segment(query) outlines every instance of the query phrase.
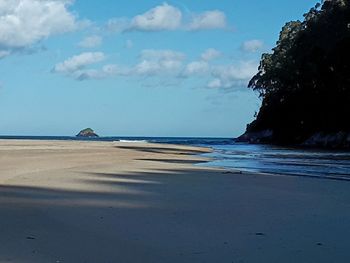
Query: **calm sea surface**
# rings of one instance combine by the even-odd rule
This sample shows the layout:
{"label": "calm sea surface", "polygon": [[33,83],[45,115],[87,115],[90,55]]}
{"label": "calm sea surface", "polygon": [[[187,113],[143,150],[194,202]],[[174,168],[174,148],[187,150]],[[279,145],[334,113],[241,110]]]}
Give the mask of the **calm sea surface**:
{"label": "calm sea surface", "polygon": [[[235,143],[233,139],[225,138],[181,138],[159,137],[101,137],[103,138],[84,139],[83,140],[104,141],[121,141],[133,143],[139,141],[157,143],[180,144],[187,145],[211,147],[214,152],[204,155],[212,158],[213,161],[199,165],[225,168],[235,170],[264,173],[280,174],[302,176],[318,177],[342,180],[350,180],[350,151],[338,151],[288,148],[264,145],[255,145]],[[25,139],[48,140],[82,140],[82,139],[74,137],[61,137],[43,136],[39,137],[29,136],[1,136],[0,139]]]}

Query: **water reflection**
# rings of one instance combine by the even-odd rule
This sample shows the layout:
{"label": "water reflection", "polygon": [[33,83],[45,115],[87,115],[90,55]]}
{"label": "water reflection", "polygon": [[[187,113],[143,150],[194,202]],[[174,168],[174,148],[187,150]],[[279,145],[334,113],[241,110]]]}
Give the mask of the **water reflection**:
{"label": "water reflection", "polygon": [[334,151],[307,149],[297,149],[263,145],[235,144],[229,145],[214,145],[214,152],[206,155],[215,159],[204,165],[219,167],[238,169],[243,171],[267,173],[293,175],[298,175],[324,177],[330,177],[336,179],[350,179],[350,152],[342,151]]}

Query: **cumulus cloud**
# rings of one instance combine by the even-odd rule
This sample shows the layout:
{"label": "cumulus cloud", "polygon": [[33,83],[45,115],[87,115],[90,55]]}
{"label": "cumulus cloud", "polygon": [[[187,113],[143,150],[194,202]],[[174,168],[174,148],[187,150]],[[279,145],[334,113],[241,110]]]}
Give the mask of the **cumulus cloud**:
{"label": "cumulus cloud", "polygon": [[10,55],[12,53],[8,50],[0,50],[0,59],[4,58],[5,57]]}
{"label": "cumulus cloud", "polygon": [[262,49],[264,45],[263,41],[259,40],[248,40],[250,41],[245,41],[242,45],[242,50],[246,52],[250,52],[253,53],[258,51]]}
{"label": "cumulus cloud", "polygon": [[211,48],[210,48],[206,50],[200,55],[200,60],[194,61],[191,62],[187,64],[183,70],[179,75],[179,77],[189,77],[197,75],[203,75],[209,73],[212,67],[210,66],[209,62],[218,58],[221,56],[221,52],[215,49]]}
{"label": "cumulus cloud", "polygon": [[104,66],[100,69],[80,69],[74,72],[69,76],[76,78],[77,80],[98,79],[103,79],[109,77],[117,76],[132,77],[156,77],[154,76],[162,77],[168,74],[172,74],[179,71],[182,66],[182,61],[177,59],[165,57],[164,58],[154,59],[144,59],[140,61],[135,65],[130,67],[125,67],[113,64]]}
{"label": "cumulus cloud", "polygon": [[168,72],[172,72],[180,69],[183,63],[183,60],[187,57],[183,53],[171,50],[143,50],[139,56],[141,61],[134,67],[133,72],[138,75],[155,75],[161,73]]}
{"label": "cumulus cloud", "polygon": [[109,20],[108,21],[106,26],[106,30],[110,32],[117,33],[123,32],[123,31],[127,30],[130,25],[130,22],[128,18],[113,18]]}
{"label": "cumulus cloud", "polygon": [[[195,61],[188,63],[180,73],[178,77],[188,78],[193,77],[200,77],[207,82],[206,87],[211,88],[220,89],[228,91],[232,91],[237,88],[246,87],[250,78],[257,72],[258,67],[258,63],[255,61],[243,61],[236,63],[227,64],[223,65],[214,64],[210,63],[210,59],[212,59],[217,56],[204,56],[206,60],[203,58],[203,54],[208,53],[204,52],[201,57],[201,60]],[[207,52],[210,54],[211,52]]]}
{"label": "cumulus cloud", "polygon": [[153,8],[143,14],[135,16],[131,21],[130,25],[129,30],[150,31],[173,30],[177,29],[181,26],[182,16],[182,12],[177,8],[165,3],[161,5]]}
{"label": "cumulus cloud", "polygon": [[208,11],[198,14],[193,15],[192,20],[189,25],[187,29],[192,30],[196,31],[198,30],[217,29],[223,29],[227,27],[227,20],[226,15],[222,11],[216,10],[211,10],[213,11]]}
{"label": "cumulus cloud", "polygon": [[123,75],[126,76],[130,73],[128,68],[124,68],[118,65],[114,64],[109,64],[104,66],[100,69],[90,69],[80,70],[76,72],[74,77],[78,80],[81,81],[91,79],[102,79],[119,75]]}
{"label": "cumulus cloud", "polygon": [[207,86],[210,88],[214,88],[217,89],[222,87],[223,85],[222,86],[222,81],[220,79],[216,78],[214,79],[209,81]]}
{"label": "cumulus cloud", "polygon": [[69,58],[63,62],[56,65],[53,70],[54,73],[59,73],[64,74],[75,77],[75,78],[82,73],[81,70],[85,69],[86,66],[90,65],[95,64],[104,60],[106,58],[105,57],[104,53],[100,52],[86,52],[79,55],[74,56],[70,58]]}
{"label": "cumulus cloud", "polygon": [[91,36],[89,36],[85,38],[80,42],[78,44],[79,47],[84,48],[92,48],[99,47],[102,43],[102,37],[95,35]]}
{"label": "cumulus cloud", "polygon": [[172,50],[163,50],[147,49],[140,52],[138,59],[134,64],[125,66],[114,64],[107,64],[101,67],[91,66],[104,60],[106,57],[102,52],[87,52],[71,57],[55,66],[52,72],[59,73],[78,80],[99,79],[120,76],[131,78],[140,77],[143,79],[156,80],[156,83],[160,83],[164,80],[171,81],[184,81],[189,78],[195,78],[202,82],[203,86],[228,91],[232,91],[246,86],[250,78],[257,72],[258,64],[256,61],[240,61],[242,62],[221,65],[216,63],[211,63],[211,59],[216,56],[209,56],[210,58],[202,59],[185,64],[186,56],[184,53]]}
{"label": "cumulus cloud", "polygon": [[208,62],[204,61],[194,61],[190,63],[186,65],[186,66],[182,73],[181,71],[180,77],[189,77],[197,75],[207,74],[209,72],[210,68]]}
{"label": "cumulus cloud", "polygon": [[[186,17],[180,9],[165,2],[164,3],[153,8],[152,8],[144,13],[131,18],[114,18],[108,21],[107,26],[107,30],[114,32],[139,31],[161,31],[184,30],[195,31],[200,30],[223,29],[227,27],[227,19],[224,12],[217,10],[211,10],[195,14],[190,14],[190,17]],[[188,21],[186,24],[185,20]]]}
{"label": "cumulus cloud", "polygon": [[221,56],[221,52],[215,49],[211,48],[209,49],[208,49],[201,54],[201,59],[205,61],[210,61],[220,57]]}
{"label": "cumulus cloud", "polygon": [[80,81],[91,79],[103,79],[108,77],[119,76],[126,76],[130,74],[130,68],[124,67],[114,64],[109,64],[105,65],[100,68],[88,68],[88,66],[93,65],[105,60],[106,58],[105,54],[101,52],[86,52],[79,55],[74,56],[68,59],[63,62],[56,65],[52,71],[54,73],[59,73],[73,78]]}
{"label": "cumulus cloud", "polygon": [[79,26],[75,16],[67,9],[71,1],[63,0],[0,0],[0,44],[1,52],[10,52],[17,49],[21,49],[29,47],[42,40],[52,35],[68,32],[74,30]]}
{"label": "cumulus cloud", "polygon": [[230,64],[232,65],[217,66],[212,69],[212,75],[214,79],[208,82],[208,88],[212,88],[233,89],[231,88],[246,86],[248,81],[252,77],[256,74],[258,67],[258,63],[255,61],[243,61],[236,65]]}
{"label": "cumulus cloud", "polygon": [[147,50],[142,50],[139,57],[142,59],[151,60],[184,60],[186,57],[184,53],[176,51],[170,50],[161,50],[149,49],[145,49]]}
{"label": "cumulus cloud", "polygon": [[86,67],[105,60],[105,55],[101,52],[86,52],[69,58],[63,62],[56,65],[52,71],[54,73],[60,73],[79,80],[94,79],[101,79],[113,76],[161,76],[164,74],[170,74],[178,71],[182,68],[185,57],[183,53],[171,50],[154,50],[150,49],[141,51],[138,62],[133,66],[123,66],[112,64],[106,65],[99,69],[90,69]]}
{"label": "cumulus cloud", "polygon": [[236,79],[243,80],[248,79],[253,76],[256,72],[258,67],[258,64],[254,61],[243,61],[236,65],[218,66],[214,68],[213,74],[220,77],[220,78],[227,79]]}

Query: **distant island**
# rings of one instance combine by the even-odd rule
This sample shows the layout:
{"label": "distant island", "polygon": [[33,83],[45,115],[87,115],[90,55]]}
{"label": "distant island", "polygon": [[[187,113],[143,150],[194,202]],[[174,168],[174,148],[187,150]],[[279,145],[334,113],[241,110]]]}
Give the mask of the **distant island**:
{"label": "distant island", "polygon": [[87,128],[82,130],[75,136],[78,137],[93,138],[99,137],[94,131],[94,130],[90,128]]}
{"label": "distant island", "polygon": [[259,72],[250,80],[249,87],[258,92],[262,101],[262,105],[253,122],[247,126],[247,131],[237,140],[244,142],[310,146],[315,147],[340,148],[350,148],[350,25],[350,2],[343,0],[329,0],[317,5],[304,15],[304,21],[293,21],[288,23],[283,27],[276,45],[271,54],[263,54],[259,68]]}

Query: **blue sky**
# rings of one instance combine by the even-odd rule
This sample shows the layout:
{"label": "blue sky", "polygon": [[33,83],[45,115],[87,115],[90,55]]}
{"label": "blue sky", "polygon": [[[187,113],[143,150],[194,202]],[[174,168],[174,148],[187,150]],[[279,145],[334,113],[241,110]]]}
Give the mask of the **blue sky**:
{"label": "blue sky", "polygon": [[2,0],[0,4],[0,135],[73,135],[83,128],[91,127],[104,136],[203,136],[232,137],[240,135],[252,119],[260,104],[256,94],[246,88],[247,82],[255,73],[262,53],[271,50],[278,37],[279,30],[287,21],[301,19],[303,14],[317,2],[309,0],[253,0],[249,1],[235,0],[169,1],[165,2],[152,0],[143,1],[135,0],[121,1],[99,0]]}

